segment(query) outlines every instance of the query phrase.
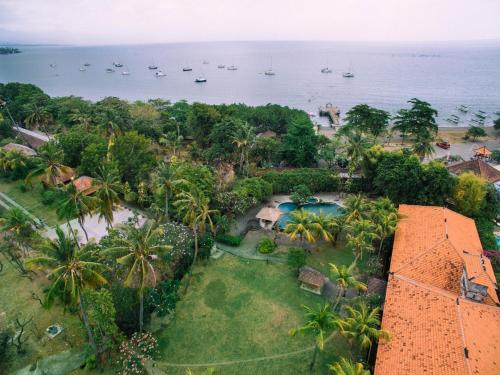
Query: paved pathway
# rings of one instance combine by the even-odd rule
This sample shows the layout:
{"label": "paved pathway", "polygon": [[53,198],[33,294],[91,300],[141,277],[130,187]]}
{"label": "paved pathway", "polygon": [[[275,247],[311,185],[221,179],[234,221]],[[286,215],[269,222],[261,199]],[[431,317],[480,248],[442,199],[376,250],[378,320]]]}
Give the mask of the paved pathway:
{"label": "paved pathway", "polygon": [[36,369],[32,370],[30,365],[12,373],[9,375],[65,375],[69,374],[74,370],[78,368],[85,363],[85,352],[81,350],[68,350],[44,358],[36,362]]}

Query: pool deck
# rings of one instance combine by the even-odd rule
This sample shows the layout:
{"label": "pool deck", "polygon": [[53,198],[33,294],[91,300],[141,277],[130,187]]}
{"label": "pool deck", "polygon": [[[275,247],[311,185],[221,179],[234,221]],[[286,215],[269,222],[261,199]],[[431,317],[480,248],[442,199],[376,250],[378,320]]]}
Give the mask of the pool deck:
{"label": "pool deck", "polygon": [[[317,203],[334,203],[344,208],[345,193],[340,193],[319,193],[312,195],[321,201]],[[272,195],[269,201],[273,207],[278,208],[279,204],[287,202],[291,202],[290,195]],[[260,206],[263,207],[268,206],[269,204]]]}

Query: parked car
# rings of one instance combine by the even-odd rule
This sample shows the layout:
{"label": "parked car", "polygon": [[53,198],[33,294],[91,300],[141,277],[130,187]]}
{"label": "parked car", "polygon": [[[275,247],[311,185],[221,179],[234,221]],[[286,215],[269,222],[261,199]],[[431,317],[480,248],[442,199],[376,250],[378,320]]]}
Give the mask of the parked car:
{"label": "parked car", "polygon": [[440,141],[442,142],[438,142],[435,144],[439,147],[443,149],[449,149],[451,147],[449,142],[445,141]]}

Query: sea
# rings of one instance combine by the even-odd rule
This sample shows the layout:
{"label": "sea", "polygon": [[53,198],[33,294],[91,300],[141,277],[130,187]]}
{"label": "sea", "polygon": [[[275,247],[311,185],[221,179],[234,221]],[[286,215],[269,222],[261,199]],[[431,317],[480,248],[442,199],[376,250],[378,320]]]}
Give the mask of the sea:
{"label": "sea", "polygon": [[[328,119],[318,117],[318,108],[328,103],[338,107],[343,115],[356,104],[365,103],[388,111],[392,114],[408,106],[407,101],[415,97],[429,102],[438,110],[440,126],[468,126],[478,110],[487,113],[485,125],[491,125],[500,110],[500,42],[478,43],[409,43],[401,44],[344,42],[291,42],[221,42],[99,46],[19,46],[23,53],[10,55],[0,55],[0,83],[15,82],[33,83],[52,96],[76,95],[96,101],[107,96],[115,96],[132,101],[160,98],[176,101],[218,103],[244,103],[250,105],[261,105],[275,103],[305,110],[321,125],[328,126]],[[114,61],[123,64],[123,68],[115,68],[115,73],[107,73],[106,68],[112,68]],[[459,117],[459,124],[454,124],[447,121],[452,114]],[[461,105],[469,106],[469,112],[464,114],[456,109]],[[207,82],[195,83],[196,77],[205,77]],[[348,70],[354,74],[353,78],[342,77]],[[155,72],[160,70],[166,74],[162,77],[156,77]],[[149,70],[148,65],[158,65],[158,70]],[[321,68],[330,68],[332,73],[322,73]],[[182,69],[188,65],[193,70],[185,73]],[[79,69],[86,63],[90,64],[84,72]],[[238,69],[231,71],[226,68],[232,64]],[[271,69],[275,75],[265,75],[265,71]],[[130,75],[121,75],[125,69]],[[222,70],[218,65],[226,65]]]}

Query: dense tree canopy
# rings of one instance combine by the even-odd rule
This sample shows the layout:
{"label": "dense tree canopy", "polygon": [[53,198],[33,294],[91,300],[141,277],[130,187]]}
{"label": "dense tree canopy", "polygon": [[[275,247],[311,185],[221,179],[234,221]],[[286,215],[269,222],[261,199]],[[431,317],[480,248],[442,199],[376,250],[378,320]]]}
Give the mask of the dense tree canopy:
{"label": "dense tree canopy", "polygon": [[284,156],[289,163],[293,166],[304,167],[313,166],[316,162],[317,154],[318,138],[315,133],[314,129],[309,119],[296,119],[290,124],[287,132],[283,139],[282,147]]}

